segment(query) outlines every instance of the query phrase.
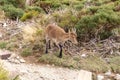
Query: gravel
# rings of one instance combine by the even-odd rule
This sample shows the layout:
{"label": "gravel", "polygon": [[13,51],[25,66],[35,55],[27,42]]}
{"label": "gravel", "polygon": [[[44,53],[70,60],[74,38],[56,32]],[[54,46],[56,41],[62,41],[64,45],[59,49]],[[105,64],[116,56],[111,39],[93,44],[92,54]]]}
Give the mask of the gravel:
{"label": "gravel", "polygon": [[4,66],[4,68],[10,72],[10,78],[14,78],[15,76],[19,75],[20,80],[78,80],[79,71],[77,70],[73,70],[65,68],[61,68],[55,67],[48,65],[40,65],[32,64],[22,63],[18,64],[12,63],[6,60],[2,60],[2,62]]}

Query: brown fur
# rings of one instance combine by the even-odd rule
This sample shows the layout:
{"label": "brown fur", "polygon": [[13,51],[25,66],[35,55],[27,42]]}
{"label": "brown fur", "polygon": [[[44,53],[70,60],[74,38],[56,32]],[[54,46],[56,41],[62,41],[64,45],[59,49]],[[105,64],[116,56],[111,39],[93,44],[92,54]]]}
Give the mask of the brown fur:
{"label": "brown fur", "polygon": [[[77,36],[75,32],[74,31],[70,32],[69,30],[69,33],[67,33],[63,30],[65,29],[63,29],[58,26],[54,24],[50,24],[46,27],[45,32],[46,42],[46,54],[48,51],[47,52],[48,47],[47,46],[50,46],[50,41],[52,41],[57,45],[58,45],[61,51],[60,52],[60,57],[62,57],[62,47],[65,42],[65,41],[69,40],[75,44],[77,44],[76,36],[77,38]],[[48,45],[48,43],[49,43],[49,44]]]}

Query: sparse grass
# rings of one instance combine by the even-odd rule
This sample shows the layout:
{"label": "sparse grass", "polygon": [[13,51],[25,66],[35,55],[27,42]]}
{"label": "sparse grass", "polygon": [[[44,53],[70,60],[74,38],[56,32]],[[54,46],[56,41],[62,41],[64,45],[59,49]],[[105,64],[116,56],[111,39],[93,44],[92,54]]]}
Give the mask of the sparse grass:
{"label": "sparse grass", "polygon": [[64,54],[63,58],[59,58],[58,55],[59,54],[43,54],[39,59],[39,61],[44,63],[58,65],[56,66],[61,66],[71,68],[75,68],[76,66],[74,65],[78,63],[74,60],[73,59],[73,58],[68,57],[70,56],[65,56]]}
{"label": "sparse grass", "polygon": [[8,77],[8,72],[4,69],[3,68],[0,63],[0,80],[9,80]]}
{"label": "sparse grass", "polygon": [[26,57],[32,54],[32,49],[30,48],[26,48],[22,50],[24,51],[21,52],[21,56]]}
{"label": "sparse grass", "polygon": [[110,69],[109,68],[109,67],[104,60],[99,57],[95,56],[90,56],[86,58],[80,60],[80,66],[82,69],[89,70],[95,72],[105,72]]}
{"label": "sparse grass", "polygon": [[110,58],[110,66],[113,72],[117,72],[120,73],[120,56],[118,56]]}
{"label": "sparse grass", "polygon": [[19,77],[19,75],[15,76],[16,77],[12,80],[20,80]]}
{"label": "sparse grass", "polygon": [[7,44],[7,42],[1,41],[0,44],[0,49],[2,49],[6,48]]}
{"label": "sparse grass", "polygon": [[109,67],[103,60],[98,57],[94,56],[90,56],[86,58],[81,58],[77,56],[78,57],[73,57],[66,55],[65,54],[63,58],[59,58],[55,55],[57,54],[43,54],[39,59],[39,61],[45,63],[49,64],[53,64],[59,66],[71,68],[78,69],[83,69],[96,72],[104,72],[108,70],[109,68]]}

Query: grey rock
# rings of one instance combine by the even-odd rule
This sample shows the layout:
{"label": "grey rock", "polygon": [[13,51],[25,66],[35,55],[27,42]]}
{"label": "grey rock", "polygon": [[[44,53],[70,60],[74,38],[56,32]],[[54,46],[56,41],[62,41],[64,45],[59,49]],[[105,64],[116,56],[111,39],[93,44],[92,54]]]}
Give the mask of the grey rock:
{"label": "grey rock", "polygon": [[86,54],[82,54],[81,57],[82,58],[86,58],[88,56]]}
{"label": "grey rock", "polygon": [[7,51],[4,51],[0,50],[0,58],[3,59],[8,59],[11,55],[11,53]]}
{"label": "grey rock", "polygon": [[23,59],[20,59],[18,60],[22,63],[23,63],[27,62]]}
{"label": "grey rock", "polygon": [[16,59],[12,58],[14,59],[8,59],[8,61],[13,63],[20,64],[20,61]]}
{"label": "grey rock", "polygon": [[3,26],[4,28],[8,26],[7,23],[3,23]]}
{"label": "grey rock", "polygon": [[92,80],[92,72],[87,71],[83,70],[80,70],[78,77],[78,80]]}
{"label": "grey rock", "polygon": [[116,80],[120,80],[120,74],[116,74],[115,77]]}
{"label": "grey rock", "polygon": [[97,80],[103,80],[104,78],[104,76],[102,75],[97,75]]}
{"label": "grey rock", "polygon": [[112,73],[110,70],[104,74],[107,76],[111,76],[112,74]]}
{"label": "grey rock", "polygon": [[3,36],[2,32],[1,34],[0,32],[0,38],[4,37]]}

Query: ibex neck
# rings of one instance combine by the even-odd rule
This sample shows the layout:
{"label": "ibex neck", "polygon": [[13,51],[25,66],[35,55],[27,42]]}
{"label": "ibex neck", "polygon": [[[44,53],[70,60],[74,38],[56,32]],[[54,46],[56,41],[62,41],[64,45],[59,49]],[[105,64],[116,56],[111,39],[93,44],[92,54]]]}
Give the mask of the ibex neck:
{"label": "ibex neck", "polygon": [[68,40],[69,40],[69,33],[65,33],[63,37],[65,41]]}

